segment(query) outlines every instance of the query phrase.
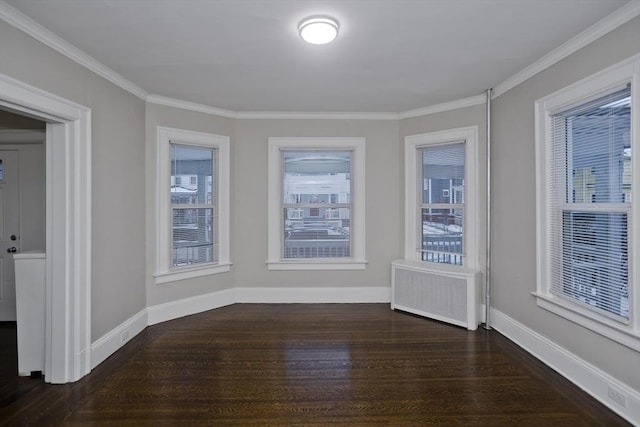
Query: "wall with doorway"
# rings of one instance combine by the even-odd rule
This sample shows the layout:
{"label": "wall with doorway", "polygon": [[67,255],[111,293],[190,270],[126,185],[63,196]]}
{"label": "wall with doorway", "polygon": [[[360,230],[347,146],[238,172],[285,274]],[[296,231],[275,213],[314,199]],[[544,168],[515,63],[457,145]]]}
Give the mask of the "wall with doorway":
{"label": "wall with doorway", "polygon": [[144,145],[145,102],[3,21],[0,24],[0,37],[2,44],[0,51],[0,73],[75,102],[91,109],[92,155],[91,171],[92,181],[92,235],[91,342],[96,340],[146,307],[145,286],[145,200]]}

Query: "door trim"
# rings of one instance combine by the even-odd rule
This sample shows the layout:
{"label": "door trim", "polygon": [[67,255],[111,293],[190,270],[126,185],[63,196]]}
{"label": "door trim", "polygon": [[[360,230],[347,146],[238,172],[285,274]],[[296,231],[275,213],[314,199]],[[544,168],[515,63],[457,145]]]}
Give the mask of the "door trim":
{"label": "door trim", "polygon": [[46,143],[46,230],[45,363],[45,381],[53,383],[73,382],[90,372],[91,320],[91,109],[74,102],[34,87],[0,73],[0,106],[47,122]]}

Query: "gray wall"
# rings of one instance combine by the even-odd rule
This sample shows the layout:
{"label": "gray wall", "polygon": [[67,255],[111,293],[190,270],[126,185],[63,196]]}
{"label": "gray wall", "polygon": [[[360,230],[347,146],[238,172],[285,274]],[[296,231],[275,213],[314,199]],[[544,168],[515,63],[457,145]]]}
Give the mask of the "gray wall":
{"label": "gray wall", "polygon": [[[238,287],[341,286],[390,286],[390,262],[400,256],[401,230],[400,201],[398,191],[400,179],[398,135],[398,123],[394,121],[340,120],[239,120],[237,126],[233,179],[235,183],[234,202],[232,214],[236,219],[236,225],[233,231],[235,246],[233,255],[236,283]],[[316,271],[312,273],[291,271],[269,271],[266,264],[267,256],[267,150],[269,137],[339,137],[366,137],[366,252],[365,256],[369,263],[364,271]]]}
{"label": "gray wall", "polygon": [[640,17],[635,19],[495,99],[492,117],[492,244],[492,263],[493,307],[499,310],[635,389],[640,390],[640,366],[638,353],[553,314],[537,307],[535,298],[531,294],[536,288],[535,158],[534,153],[534,101],[624,59],[640,52]]}
{"label": "gray wall", "polygon": [[[236,197],[235,182],[233,178],[235,165],[233,160],[236,154],[235,139],[236,120],[149,103],[147,107],[146,132],[146,157],[147,221],[146,225],[147,233],[147,278],[146,282],[147,290],[147,305],[151,306],[176,300],[209,293],[233,287],[234,279],[234,272],[237,268],[234,264],[230,272],[156,285],[153,276],[155,268],[156,244],[156,187],[157,127],[161,126],[222,135],[230,137],[231,155],[231,204]],[[230,213],[231,231],[231,261],[235,263],[234,244],[235,216],[232,208]]]}
{"label": "gray wall", "polygon": [[[478,145],[477,149],[478,161],[478,174],[481,178],[478,184],[479,193],[478,198],[478,212],[480,216],[480,226],[478,233],[479,268],[482,272],[486,263],[485,249],[486,245],[486,106],[483,104],[474,106],[453,110],[402,120],[400,124],[400,138],[399,143],[401,147],[400,162],[404,163],[404,140],[406,136],[472,126],[478,126]],[[399,189],[401,196],[402,209],[404,213],[404,165],[402,165],[402,178]],[[401,253],[401,258],[405,255]]]}
{"label": "gray wall", "polygon": [[88,107],[92,109],[92,332],[92,342],[145,307],[145,202],[144,145],[145,102],[105,80],[4,22],[0,22],[0,37],[2,44],[0,51],[0,72],[9,76]]}

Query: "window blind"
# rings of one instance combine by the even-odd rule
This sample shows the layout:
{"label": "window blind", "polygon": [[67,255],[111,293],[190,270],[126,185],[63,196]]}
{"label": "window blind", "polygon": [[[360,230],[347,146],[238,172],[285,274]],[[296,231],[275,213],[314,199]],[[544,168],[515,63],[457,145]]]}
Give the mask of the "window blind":
{"label": "window blind", "polygon": [[622,322],[629,322],[629,239],[631,203],[631,147],[630,143],[631,117],[630,84],[605,95],[552,115],[550,202],[551,261],[551,291],[555,294],[571,300]]}

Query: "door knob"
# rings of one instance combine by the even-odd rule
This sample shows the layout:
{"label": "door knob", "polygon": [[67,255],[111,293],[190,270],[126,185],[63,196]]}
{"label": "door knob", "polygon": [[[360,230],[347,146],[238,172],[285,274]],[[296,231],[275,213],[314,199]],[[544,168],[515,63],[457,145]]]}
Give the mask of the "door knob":
{"label": "door knob", "polygon": [[7,251],[9,253],[15,253],[17,252],[17,248],[14,246],[15,247],[8,248]]}

